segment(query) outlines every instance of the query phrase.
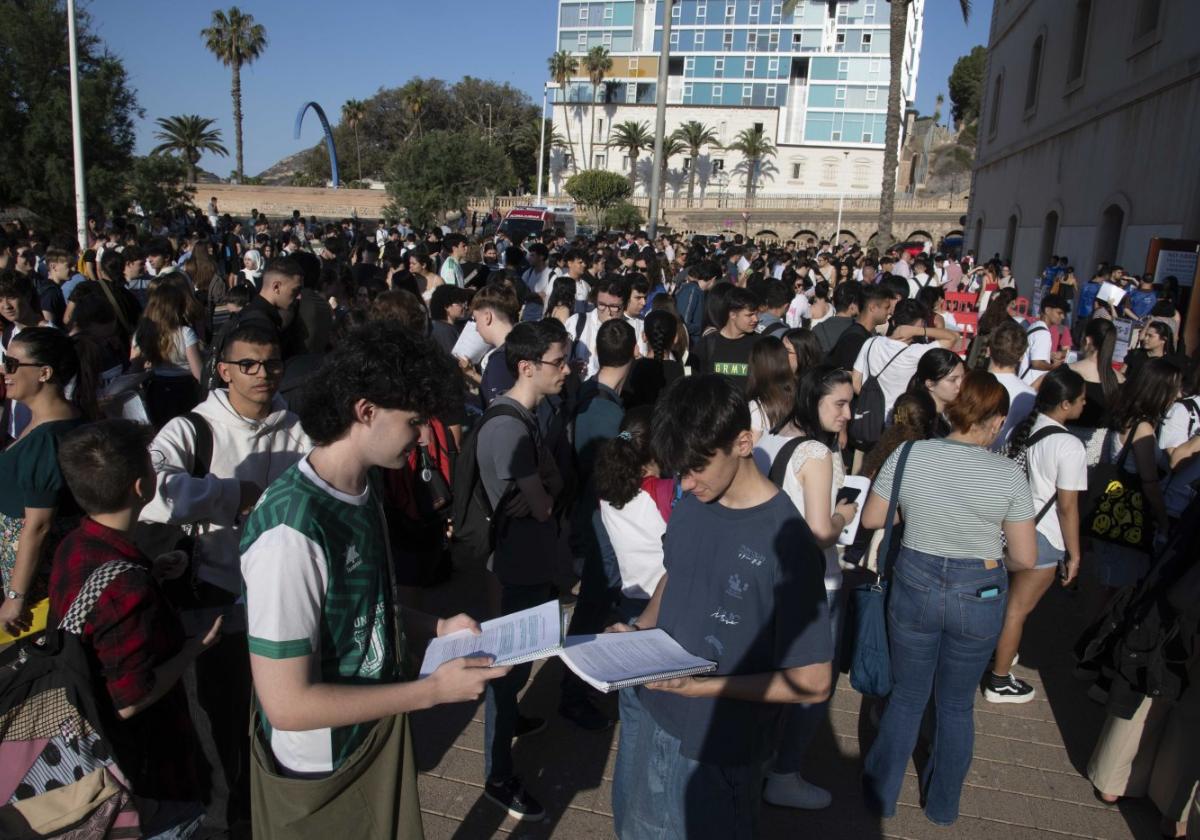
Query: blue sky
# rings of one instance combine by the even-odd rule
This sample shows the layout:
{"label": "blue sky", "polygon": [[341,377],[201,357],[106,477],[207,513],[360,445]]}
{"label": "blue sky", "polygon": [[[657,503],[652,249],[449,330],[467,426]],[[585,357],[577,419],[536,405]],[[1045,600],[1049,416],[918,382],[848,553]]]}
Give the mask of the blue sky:
{"label": "blue sky", "polygon": [[[336,123],[344,100],[369,97],[381,87],[397,86],[417,75],[454,81],[466,75],[508,82],[538,98],[555,38],[556,0],[510,0],[505,5],[483,0],[374,0],[344,0],[333,4],[296,0],[241,0],[240,7],[266,26],[269,44],[262,58],[242,71],[246,173],[255,174],[287,155],[321,141],[319,122],[307,116],[300,141],[293,139],[295,115],[305,101],[318,101]],[[145,0],[92,0],[88,5],[95,31],[124,62],[146,116],[137,126],[139,154],[153,148],[156,117],[193,113],[216,119],[231,157],[204,156],[200,166],[225,177],[234,169],[234,139],[228,70],[206,51],[198,32],[209,24],[214,3],[152,2]],[[964,25],[956,0],[926,0],[925,33],[918,80],[918,109],[930,114],[956,59],[977,44],[986,44],[991,3],[977,0],[971,25]]]}

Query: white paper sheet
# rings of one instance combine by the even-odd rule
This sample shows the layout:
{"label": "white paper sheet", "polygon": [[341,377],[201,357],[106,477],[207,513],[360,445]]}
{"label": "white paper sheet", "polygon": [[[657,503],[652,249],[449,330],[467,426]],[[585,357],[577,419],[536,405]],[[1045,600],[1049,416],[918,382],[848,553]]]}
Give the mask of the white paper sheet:
{"label": "white paper sheet", "polygon": [[562,644],[563,633],[561,608],[557,600],[551,600],[539,606],[483,622],[481,635],[475,635],[465,630],[434,639],[428,646],[420,670],[420,677],[428,676],[446,661],[467,656],[489,655],[494,657],[493,666],[518,664],[554,655]]}
{"label": "white paper sheet", "polygon": [[865,476],[850,475],[845,477],[844,486],[859,489],[860,493],[855,500],[858,504],[858,508],[854,517],[843,529],[837,541],[839,545],[848,546],[854,542],[860,523],[863,510],[867,501],[871,480]]}
{"label": "white paper sheet", "polygon": [[622,685],[635,684],[692,673],[702,673],[716,669],[715,663],[690,654],[663,630],[655,628],[643,631],[567,637],[559,656],[567,666],[586,682],[601,691],[610,691]]}

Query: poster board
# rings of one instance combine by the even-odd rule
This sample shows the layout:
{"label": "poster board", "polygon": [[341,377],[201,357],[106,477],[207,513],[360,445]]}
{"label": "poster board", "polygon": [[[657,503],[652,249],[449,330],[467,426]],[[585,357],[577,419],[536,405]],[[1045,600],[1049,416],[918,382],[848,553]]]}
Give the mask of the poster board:
{"label": "poster board", "polygon": [[1040,313],[1042,299],[1048,292],[1049,287],[1044,284],[1040,276],[1034,280],[1032,289],[1030,311],[1031,315],[1037,317]]}
{"label": "poster board", "polygon": [[1147,271],[1153,273],[1155,285],[1161,284],[1167,276],[1175,276],[1181,287],[1194,287],[1198,268],[1200,268],[1200,243],[1192,240],[1177,240],[1154,237],[1151,242],[1147,258]]}
{"label": "poster board", "polygon": [[1123,318],[1117,318],[1113,322],[1117,332],[1117,336],[1113,353],[1113,364],[1123,364],[1130,349],[1133,338],[1134,323],[1131,319]]}

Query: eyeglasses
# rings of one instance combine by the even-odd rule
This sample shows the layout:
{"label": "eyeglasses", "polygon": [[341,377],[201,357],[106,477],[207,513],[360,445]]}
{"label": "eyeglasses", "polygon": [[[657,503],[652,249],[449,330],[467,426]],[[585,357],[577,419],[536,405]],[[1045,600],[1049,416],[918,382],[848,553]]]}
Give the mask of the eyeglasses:
{"label": "eyeglasses", "polygon": [[43,365],[38,363],[31,363],[21,362],[17,359],[13,357],[5,356],[3,360],[3,365],[4,369],[7,374],[15,374],[20,367],[43,367]]}
{"label": "eyeglasses", "polygon": [[596,309],[605,311],[616,314],[621,312],[623,308],[623,305],[619,303],[613,304],[596,303]]}
{"label": "eyeglasses", "polygon": [[284,371],[284,360],[276,358],[264,360],[248,359],[237,360],[222,360],[224,364],[236,365],[243,374],[250,376],[258,374],[260,369],[264,369],[269,376],[278,376]]}
{"label": "eyeglasses", "polygon": [[556,359],[548,360],[532,360],[533,364],[540,367],[542,365],[549,365],[556,368],[561,368],[567,366],[569,362],[568,357],[564,356]]}

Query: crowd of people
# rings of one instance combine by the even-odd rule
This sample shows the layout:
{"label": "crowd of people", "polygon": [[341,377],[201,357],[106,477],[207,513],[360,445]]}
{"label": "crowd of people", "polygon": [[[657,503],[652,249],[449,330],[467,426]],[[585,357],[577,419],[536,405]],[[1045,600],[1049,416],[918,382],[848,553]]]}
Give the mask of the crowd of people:
{"label": "crowd of people", "polygon": [[[612,807],[619,838],[754,836],[761,803],[807,811],[829,807],[833,794],[805,776],[833,689],[859,643],[854,589],[877,578],[886,586],[890,692],[876,705],[878,733],[863,760],[863,808],[891,817],[918,738],[931,739],[921,799],[931,822],[952,825],[973,755],[975,702],[1028,703],[1037,689],[1014,673],[1026,620],[1051,588],[1092,580],[1098,630],[1080,643],[1081,691],[1108,708],[1088,772],[1100,800],[1150,796],[1169,836],[1183,836],[1199,773],[1195,564],[1178,560],[1194,545],[1200,437],[1200,372],[1181,343],[1180,287],[1103,264],[1082,284],[1066,258],[1053,259],[1032,308],[1003,260],[825,242],[756,243],[740,236],[542,235],[469,237],[447,228],[220,215],[216,204],[175,218],[91,220],[89,247],[12,222],[0,237],[6,447],[0,453],[0,629],[14,637],[47,627],[78,635],[100,687],[92,728],[112,753],[102,762],[126,796],[120,813],[148,837],[189,837],[201,830],[268,837],[421,836],[409,712],[484,698],[484,797],[520,821],[546,816],[511,745],[546,728],[519,703],[532,666],[496,667],[484,656],[452,660],[421,680],[410,667],[427,640],[563,596],[563,575],[576,580],[569,634],[663,630],[690,652],[716,663],[715,672],[621,689]],[[615,723],[591,688],[564,668],[557,713],[582,731],[606,731]],[[16,803],[80,781],[33,755],[8,792]],[[1119,631],[1136,606],[1152,603],[1164,631],[1137,649],[1153,666],[1131,664]],[[486,614],[426,615],[427,591],[460,585],[485,593]],[[92,740],[51,736],[45,747],[92,767]],[[1119,318],[1135,322],[1134,348],[1117,348]],[[2,680],[0,714],[24,707]],[[959,325],[964,298],[978,314],[978,328]]]}

